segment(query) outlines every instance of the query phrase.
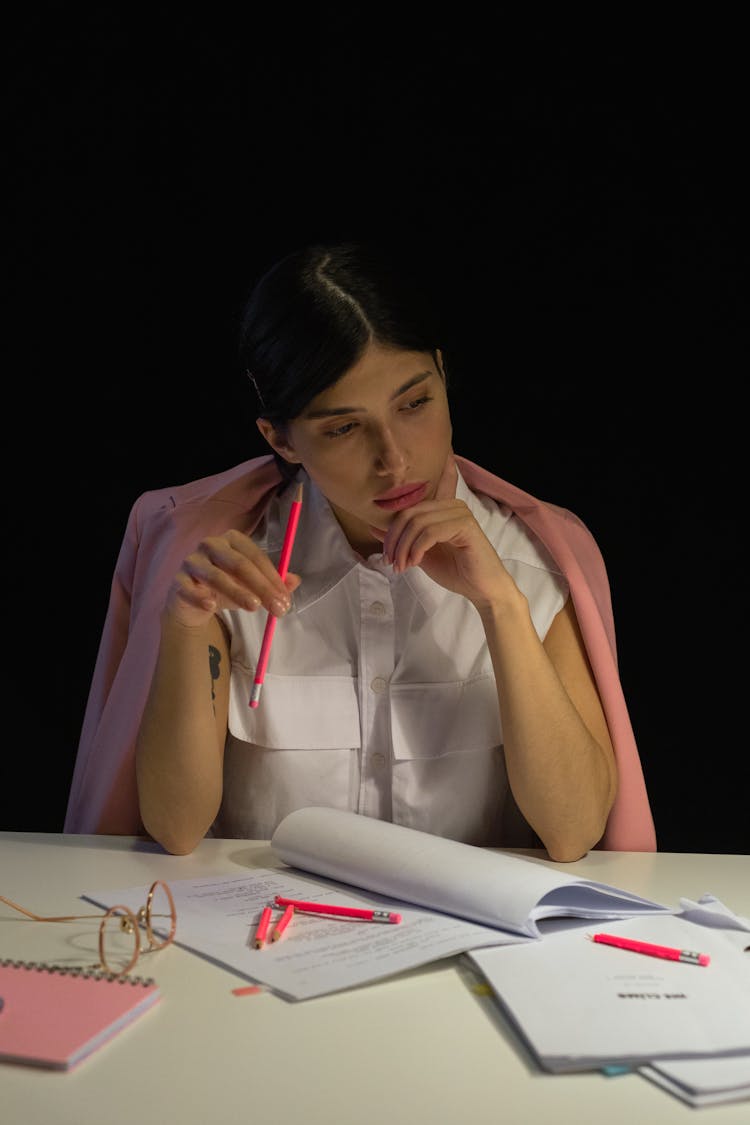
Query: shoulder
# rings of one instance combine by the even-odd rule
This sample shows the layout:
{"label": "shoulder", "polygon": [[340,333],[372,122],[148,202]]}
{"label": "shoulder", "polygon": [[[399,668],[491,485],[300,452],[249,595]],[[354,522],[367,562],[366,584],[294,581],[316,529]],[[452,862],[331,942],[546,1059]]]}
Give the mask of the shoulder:
{"label": "shoulder", "polygon": [[603,558],[595,538],[582,519],[572,511],[562,506],[542,500],[495,475],[473,462],[457,456],[456,460],[464,480],[473,491],[485,494],[510,509],[527,529],[543,543],[557,565],[570,581],[572,565],[581,570],[602,593],[609,587]]}
{"label": "shoulder", "polygon": [[232,527],[250,533],[258,523],[281,478],[272,456],[264,456],[244,462],[222,472],[177,485],[146,491],[137,498],[130,511],[118,561],[118,568],[128,572],[138,566],[139,571],[155,567],[176,570],[183,553],[205,536],[219,534]]}
{"label": "shoulder", "polygon": [[268,455],[248,460],[226,470],[187,482],[146,491],[139,496],[132,509],[143,519],[158,512],[171,511],[186,507],[200,507],[207,504],[218,504],[245,510],[254,507],[259,498],[271,492],[279,484],[280,476],[272,456]]}
{"label": "shoulder", "polygon": [[482,493],[505,505],[521,517],[542,511],[554,521],[585,529],[585,524],[574,512],[564,507],[539,498],[465,458],[457,456],[456,461],[466,482],[474,492]]}
{"label": "shoulder", "polygon": [[116,586],[129,594],[133,604],[133,614],[144,601],[157,604],[187,554],[206,536],[220,535],[232,527],[250,534],[261,518],[281,479],[273,456],[251,459],[225,471],[175,486],[146,491],[140,495],[131,508],[116,565]]}

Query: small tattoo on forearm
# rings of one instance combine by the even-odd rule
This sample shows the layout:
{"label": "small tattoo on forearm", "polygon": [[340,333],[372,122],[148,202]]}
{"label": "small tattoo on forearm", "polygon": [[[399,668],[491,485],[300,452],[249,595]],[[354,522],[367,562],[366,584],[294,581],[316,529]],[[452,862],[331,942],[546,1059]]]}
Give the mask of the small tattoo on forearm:
{"label": "small tattoo on forearm", "polygon": [[209,665],[211,680],[211,693],[212,701],[215,705],[215,693],[214,686],[220,675],[220,671],[221,655],[218,649],[214,645],[209,645]]}

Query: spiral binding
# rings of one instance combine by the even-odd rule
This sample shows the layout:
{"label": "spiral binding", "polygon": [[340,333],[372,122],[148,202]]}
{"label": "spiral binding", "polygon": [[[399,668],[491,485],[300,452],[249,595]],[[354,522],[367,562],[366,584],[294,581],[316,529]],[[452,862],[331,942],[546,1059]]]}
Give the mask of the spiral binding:
{"label": "spiral binding", "polygon": [[102,980],[112,982],[149,987],[156,983],[154,978],[122,976],[91,968],[59,966],[43,962],[38,962],[0,958],[0,967],[18,968],[85,979]]}

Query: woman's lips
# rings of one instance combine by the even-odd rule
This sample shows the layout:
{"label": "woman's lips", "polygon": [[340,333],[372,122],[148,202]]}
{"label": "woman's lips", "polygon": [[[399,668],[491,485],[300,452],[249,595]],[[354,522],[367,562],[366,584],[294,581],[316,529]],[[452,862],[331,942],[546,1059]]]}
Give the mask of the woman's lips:
{"label": "woman's lips", "polygon": [[415,505],[423,500],[428,490],[428,481],[415,485],[409,485],[399,489],[393,489],[374,500],[375,504],[384,511],[398,511]]}

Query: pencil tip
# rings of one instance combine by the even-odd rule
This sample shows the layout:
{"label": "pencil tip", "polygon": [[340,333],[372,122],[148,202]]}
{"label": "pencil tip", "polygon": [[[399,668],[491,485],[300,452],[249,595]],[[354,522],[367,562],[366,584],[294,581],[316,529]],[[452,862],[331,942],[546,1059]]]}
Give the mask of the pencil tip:
{"label": "pencil tip", "polygon": [[303,495],[303,485],[304,484],[300,483],[297,488],[295,498],[295,502],[301,502]]}

